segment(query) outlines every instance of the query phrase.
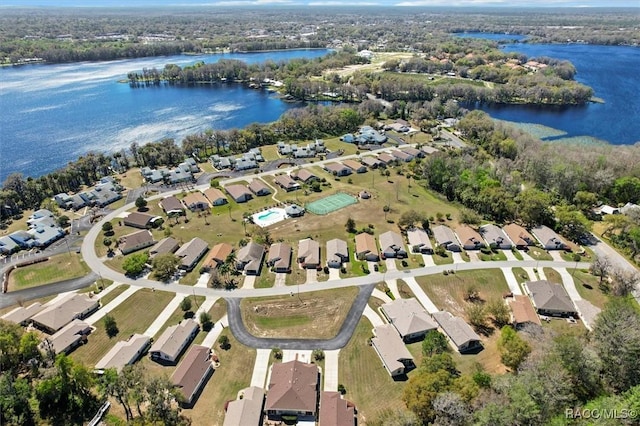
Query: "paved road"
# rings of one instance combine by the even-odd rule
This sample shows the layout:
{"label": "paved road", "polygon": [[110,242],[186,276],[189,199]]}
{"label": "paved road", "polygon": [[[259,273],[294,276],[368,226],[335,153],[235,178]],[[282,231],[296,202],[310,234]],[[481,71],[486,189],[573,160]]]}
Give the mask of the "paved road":
{"label": "paved road", "polygon": [[317,339],[294,339],[260,338],[252,335],[247,331],[240,314],[240,298],[227,298],[227,309],[229,320],[229,327],[237,340],[244,345],[260,349],[267,349],[278,347],[282,349],[295,350],[304,350],[310,348],[329,350],[335,350],[344,347],[350,339],[352,334],[360,319],[375,286],[373,283],[365,286],[360,287],[359,292],[336,337],[327,340]]}
{"label": "paved road", "polygon": [[3,308],[14,305],[20,302],[76,290],[86,287],[94,282],[98,279],[98,275],[96,273],[92,273],[84,277],[59,282],[1,294],[0,297],[0,308]]}
{"label": "paved road", "polygon": [[[638,269],[634,266],[614,249],[594,235],[592,240],[595,243],[589,247],[593,250],[596,255],[608,258],[615,267],[624,270],[638,272]],[[636,300],[640,303],[640,287],[637,287],[633,293]]]}

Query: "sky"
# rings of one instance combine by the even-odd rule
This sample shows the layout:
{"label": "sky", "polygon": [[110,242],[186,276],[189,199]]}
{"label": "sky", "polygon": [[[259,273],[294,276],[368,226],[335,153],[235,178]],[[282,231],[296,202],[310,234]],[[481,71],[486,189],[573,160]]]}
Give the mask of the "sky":
{"label": "sky", "polygon": [[431,6],[464,7],[640,7],[640,0],[357,0],[349,2],[342,0],[134,0],[1,0],[0,6],[35,6],[90,7],[107,7],[190,6],[226,7],[231,6],[298,6],[302,5],[311,6],[348,6],[352,7],[365,6],[410,6],[427,7]]}

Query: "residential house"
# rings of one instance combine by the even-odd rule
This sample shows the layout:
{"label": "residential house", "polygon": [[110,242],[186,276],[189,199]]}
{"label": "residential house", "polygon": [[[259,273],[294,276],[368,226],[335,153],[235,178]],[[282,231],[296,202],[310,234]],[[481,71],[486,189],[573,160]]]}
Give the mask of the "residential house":
{"label": "residential house", "polygon": [[354,140],[360,145],[365,145],[369,144],[380,145],[387,141],[387,136],[381,133],[369,126],[362,126],[359,131],[359,135]]}
{"label": "residential house", "polygon": [[454,316],[450,313],[446,311],[441,311],[432,313],[433,317],[449,340],[449,341],[456,350],[461,353],[467,352],[481,348],[480,338],[473,330],[463,319]]}
{"label": "residential house", "polygon": [[166,328],[159,338],[155,340],[149,352],[151,359],[160,362],[166,362],[175,364],[177,360],[184,350],[198,333],[200,329],[199,325],[194,319],[187,319],[177,324]]}
{"label": "residential house", "polygon": [[479,228],[480,233],[484,239],[487,243],[489,247],[494,248],[505,250],[511,250],[513,245],[511,241],[503,230],[499,227],[493,224],[487,224]]}
{"label": "residential house", "polygon": [[290,267],[291,261],[292,250],[291,246],[285,243],[280,242],[272,244],[269,250],[267,262],[267,265],[272,268],[274,272],[279,273],[286,273],[290,271]]}
{"label": "residential house", "polygon": [[356,257],[360,260],[364,260],[376,262],[379,260],[378,250],[375,239],[372,235],[363,232],[355,236],[356,250]]}
{"label": "residential house", "polygon": [[601,205],[593,210],[594,214],[601,216],[612,214],[620,214],[621,212],[619,208],[608,205]]}
{"label": "residential house", "polygon": [[183,397],[181,404],[187,407],[193,406],[201,390],[213,371],[213,364],[211,358],[211,348],[199,345],[193,345],[185,356],[172,375],[171,380],[175,386],[179,389]]}
{"label": "residential house", "polygon": [[217,188],[210,187],[203,192],[205,196],[213,206],[217,206],[227,204],[228,202],[227,198],[221,190]]}
{"label": "residential house", "polygon": [[262,262],[264,255],[264,247],[261,245],[254,242],[250,242],[245,246],[240,248],[237,255],[237,270],[242,271],[247,275],[259,275]]}
{"label": "residential house", "polygon": [[554,283],[545,280],[525,282],[523,285],[531,298],[534,306],[538,314],[548,316],[567,317],[572,316],[577,317],[577,313],[574,305],[566,290],[563,285]]}
{"label": "residential house", "polygon": [[259,426],[262,424],[263,410],[265,395],[265,391],[259,387],[253,386],[244,389],[239,392],[240,398],[228,403],[223,426],[243,426],[252,425]]}
{"label": "residential house", "polygon": [[404,375],[407,371],[415,367],[413,357],[405,345],[394,326],[390,324],[385,324],[380,326],[375,327],[373,331],[375,336],[371,340],[372,345],[382,362],[384,367],[392,377],[400,376]]}
{"label": "residential house", "polygon": [[299,241],[298,250],[298,255],[297,259],[299,264],[306,269],[316,269],[320,268],[321,262],[320,250],[320,246],[318,242],[309,238]]}
{"label": "residential house", "polygon": [[316,152],[315,147],[311,145],[307,145],[306,147],[298,147],[295,151],[294,149],[293,154],[294,158],[311,158],[316,156]]}
{"label": "residential house", "polygon": [[507,301],[511,309],[512,313],[511,317],[512,321],[511,322],[515,329],[519,329],[530,324],[541,326],[541,321],[528,296],[522,295],[515,295]]}
{"label": "residential house", "polygon": [[480,234],[472,228],[467,225],[460,225],[455,231],[456,234],[464,250],[478,250],[484,248],[485,246],[484,242]]}
{"label": "residential house", "polygon": [[255,159],[246,156],[242,156],[242,157],[235,159],[234,168],[237,171],[249,170],[250,169],[258,168],[258,165]]}
{"label": "residential house", "polygon": [[159,218],[155,216],[146,213],[138,212],[131,212],[125,217],[123,221],[124,225],[133,227],[141,229],[147,229],[151,228],[154,222]]}
{"label": "residential house", "polygon": [[168,216],[175,215],[184,215],[185,211],[183,206],[179,199],[174,196],[170,196],[165,198],[160,201],[159,205],[162,209]]}
{"label": "residential house", "polygon": [[232,163],[231,162],[230,157],[220,157],[219,155],[215,154],[209,158],[209,160],[213,167],[219,170],[231,168]]}
{"label": "residential house", "polygon": [[380,167],[384,167],[386,165],[381,161],[373,156],[365,156],[360,159],[360,160],[364,165],[372,169],[376,169]]}
{"label": "residential house", "polygon": [[147,336],[140,334],[134,334],[127,340],[118,342],[110,349],[108,353],[97,362],[95,366],[95,371],[102,372],[109,368],[115,368],[119,374],[125,366],[135,363],[151,345],[151,339]]}
{"label": "residential house", "polygon": [[302,168],[297,171],[293,177],[298,180],[302,181],[304,183],[308,183],[318,179],[318,177],[306,168]]}
{"label": "residential house", "polygon": [[292,179],[289,175],[285,174],[280,174],[282,175],[277,175],[275,178],[275,183],[277,184],[283,189],[288,192],[299,189],[300,188],[300,184],[299,184]]}
{"label": "residential house", "polygon": [[502,228],[508,236],[511,241],[515,244],[516,248],[521,249],[525,249],[529,246],[536,245],[535,239],[526,229],[514,223],[510,224],[506,225]]}
{"label": "residential house", "polygon": [[181,263],[178,268],[188,271],[191,271],[208,250],[208,243],[200,238],[195,237],[187,243],[181,246],[175,253],[177,257],[181,258]]}
{"label": "residential house", "polygon": [[352,172],[359,173],[364,173],[367,171],[367,167],[363,164],[357,161],[350,159],[349,159],[341,161],[343,165],[348,167],[354,171]]}
{"label": "residential house", "polygon": [[187,193],[183,199],[183,203],[187,208],[193,212],[200,211],[208,210],[211,206],[208,199],[204,195],[201,191],[197,191]]}
{"label": "residential house", "polygon": [[408,299],[398,299],[386,304],[382,305],[380,309],[387,319],[389,323],[393,325],[404,342],[411,342],[423,339],[428,331],[437,329],[437,325],[419,302],[413,297]]}
{"label": "residential house", "polygon": [[292,204],[285,207],[285,213],[286,213],[288,217],[300,217],[304,215],[305,211],[305,209],[297,205],[293,204]]}
{"label": "residential house", "polygon": [[148,167],[142,167],[140,171],[145,181],[149,183],[155,183],[160,182],[164,180],[164,176],[162,172],[160,170],[152,169]]}
{"label": "residential house", "polygon": [[192,173],[196,173],[200,172],[200,169],[196,161],[193,157],[188,157],[179,166],[180,167],[191,172]]}
{"label": "residential house", "polygon": [[179,242],[172,237],[166,237],[159,241],[149,250],[149,254],[151,258],[161,254],[171,253],[175,253],[179,246]]}
{"label": "residential house", "polygon": [[323,166],[325,171],[326,171],[334,175],[339,177],[343,176],[347,176],[351,174],[352,173],[352,169],[340,163],[328,163]]}
{"label": "residential house", "polygon": [[346,241],[339,239],[333,239],[326,242],[326,246],[327,260],[327,266],[331,268],[341,268],[343,263],[349,262],[348,246]]}
{"label": "residential house", "polygon": [[420,228],[412,228],[407,231],[407,236],[409,244],[413,253],[429,254],[433,254],[433,249],[432,244],[426,231]]}
{"label": "residential house", "polygon": [[226,243],[219,243],[212,248],[202,264],[203,268],[210,270],[215,269],[221,264],[225,262],[229,255],[233,252],[233,248],[230,244]]}
{"label": "residential house", "polygon": [[52,212],[46,209],[40,209],[35,211],[32,215],[30,215],[26,222],[29,228],[33,228],[40,225],[49,226],[55,225],[56,221],[54,216]]}
{"label": "residential house", "polygon": [[92,205],[100,207],[104,207],[122,198],[119,188],[114,184],[110,182],[96,184],[94,188],[95,189],[84,192],[80,194],[86,204]]}
{"label": "residential house", "polygon": [[390,258],[398,258],[402,259],[407,257],[407,253],[404,247],[404,242],[402,237],[399,233],[392,231],[388,231],[380,235],[379,240],[383,259]]}
{"label": "residential house", "polygon": [[415,157],[414,156],[403,151],[397,150],[391,150],[391,155],[397,159],[403,162],[408,162],[412,161]]}
{"label": "residential house", "polygon": [[155,239],[154,241],[153,236],[149,230],[142,230],[129,234],[125,235],[119,238],[118,243],[118,247],[122,253],[124,255],[149,247],[155,244]]}
{"label": "residential house", "polygon": [[411,147],[405,147],[400,150],[406,154],[410,155],[414,158],[424,158],[425,154],[424,152],[418,149]]}
{"label": "residential house", "polygon": [[319,419],[318,426],[356,426],[356,410],[354,404],[342,398],[342,394],[340,392],[330,391],[323,391],[320,398]]}
{"label": "residential house", "polygon": [[234,184],[233,185],[229,185],[225,187],[225,191],[233,198],[235,202],[240,203],[249,201],[252,197],[252,193],[244,185]]}
{"label": "residential house", "polygon": [[[31,248],[36,246],[36,242],[34,236],[29,232],[25,230],[19,230],[9,234],[8,238],[12,240],[15,245],[20,249]],[[5,250],[7,250],[14,247],[8,244],[4,244]]]}
{"label": "residential house", "polygon": [[9,312],[0,317],[3,320],[16,324],[24,326],[28,325],[32,316],[36,315],[39,312],[46,308],[39,302],[35,302],[27,307],[17,307]]}
{"label": "residential house", "polygon": [[427,145],[423,145],[420,149],[425,155],[430,155],[439,151],[438,149]]}
{"label": "residential house", "polygon": [[265,196],[271,194],[271,190],[262,180],[258,179],[253,179],[249,185],[249,188],[251,192],[257,196]]}
{"label": "residential house", "polygon": [[99,304],[96,299],[92,299],[82,294],[77,294],[73,293],[66,296],[54,303],[46,307],[31,317],[33,325],[41,329],[50,334],[53,334],[75,319],[81,319],[85,318],[94,312],[99,308]]}
{"label": "residential house", "polygon": [[271,368],[271,372],[265,406],[265,412],[270,419],[280,419],[284,416],[295,416],[298,420],[313,421],[317,415],[319,389],[319,371],[316,365],[295,360],[290,362],[274,363]]}
{"label": "residential house", "polygon": [[65,233],[60,227],[54,225],[50,225],[38,224],[27,231],[27,233],[31,235],[32,245],[35,247],[46,247],[52,243],[64,237]]}
{"label": "residential house", "polygon": [[340,137],[340,140],[347,143],[352,143],[356,142],[356,139],[353,134],[349,133]]}
{"label": "residential house", "polygon": [[636,211],[640,212],[640,206],[636,204],[629,202],[619,209],[622,214],[628,215],[635,211]]}
{"label": "residential house", "polygon": [[188,167],[181,167],[179,166],[174,169],[170,170],[165,176],[165,180],[168,184],[172,185],[176,185],[180,183],[192,182],[194,180],[193,176]]}
{"label": "residential house", "polygon": [[[43,349],[47,350],[50,349],[56,354],[70,354],[74,349],[87,341],[87,336],[92,332],[92,327],[84,321],[78,319],[74,319],[51,336],[45,339],[42,344]],[[48,349],[46,345],[50,345]]]}
{"label": "residential house", "polygon": [[383,153],[378,154],[377,159],[386,166],[395,162],[396,158],[393,156],[387,153],[383,152]]}
{"label": "residential house", "polygon": [[545,250],[567,250],[570,248],[565,241],[554,231],[545,225],[541,225],[531,229],[531,232],[542,245]]}
{"label": "residential house", "polygon": [[444,225],[439,225],[432,228],[433,235],[436,241],[437,245],[453,252],[458,252],[462,251],[461,246],[456,237],[453,231],[448,227]]}

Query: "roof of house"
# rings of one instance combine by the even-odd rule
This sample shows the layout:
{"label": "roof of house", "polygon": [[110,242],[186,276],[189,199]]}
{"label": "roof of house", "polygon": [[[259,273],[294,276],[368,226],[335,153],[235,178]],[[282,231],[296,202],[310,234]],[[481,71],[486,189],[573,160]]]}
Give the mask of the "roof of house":
{"label": "roof of house", "polygon": [[55,333],[49,339],[55,353],[58,354],[66,351],[72,345],[80,340],[91,332],[91,326],[85,322],[78,319],[75,319]]}
{"label": "roof of house", "polygon": [[325,391],[321,393],[319,416],[319,426],[355,426],[355,407],[349,404],[346,400],[342,399],[342,395],[338,392],[332,391]]}
{"label": "roof of house", "polygon": [[234,198],[234,200],[240,199],[248,195],[250,196],[251,192],[248,188],[243,185],[235,184],[231,185],[229,185],[225,187],[226,192]]}
{"label": "roof of house", "polygon": [[223,426],[235,426],[258,425],[262,416],[262,410],[264,402],[265,393],[264,389],[253,386],[241,390],[243,398],[232,401],[228,404]]}
{"label": "roof of house", "polygon": [[417,228],[412,228],[407,231],[407,236],[409,243],[411,246],[432,248],[432,245],[428,235],[423,229]]}
{"label": "roof of house", "polygon": [[150,350],[152,352],[161,352],[174,359],[178,356],[186,340],[199,328],[199,324],[194,319],[186,319],[178,324],[168,327],[157,340],[155,340]]}
{"label": "roof of house", "polygon": [[171,379],[175,386],[179,387],[186,400],[191,401],[194,395],[198,390],[198,386],[202,380],[213,366],[210,359],[211,349],[207,347],[199,345],[193,345],[189,350],[172,375]]}
{"label": "roof of house", "polygon": [[18,307],[0,317],[2,319],[16,324],[20,324],[25,321],[29,319],[33,316],[45,308],[40,302],[36,302],[26,307]]}
{"label": "roof of house", "polygon": [[541,325],[541,322],[530,300],[527,296],[523,295],[514,295],[513,299],[509,300],[509,304],[511,308],[513,316],[514,322],[518,324],[530,322],[536,324]]}
{"label": "roof of house", "polygon": [[461,225],[454,230],[459,239],[459,240],[464,246],[472,244],[475,245],[480,245],[484,246],[484,241],[479,233],[472,228],[466,225]]}
{"label": "roof of house", "polygon": [[183,199],[183,203],[188,207],[192,205],[202,204],[206,206],[210,206],[209,199],[207,199],[201,191],[197,191],[187,193]]}
{"label": "roof of house", "polygon": [[566,242],[554,231],[550,228],[544,225],[540,225],[536,227],[531,229],[532,234],[540,241],[542,245],[546,247],[550,245],[552,246],[563,247],[567,246]]}
{"label": "roof of house", "polygon": [[[339,239],[333,239],[328,241],[327,241],[326,245],[327,249],[327,254],[328,260],[335,260],[340,261],[344,258],[348,258],[348,246],[346,241]],[[334,257],[339,257],[337,259]]]}
{"label": "roof of house", "polygon": [[402,237],[399,233],[392,231],[388,231],[379,235],[379,240],[381,249],[384,253],[388,250],[396,251],[404,249],[404,243]]}
{"label": "roof of house", "polygon": [[277,184],[286,189],[299,187],[300,185],[292,179],[289,175],[285,174],[280,174],[282,175],[277,175],[274,180]]}
{"label": "roof of house", "polygon": [[178,241],[172,237],[166,237],[159,241],[151,248],[149,252],[151,256],[156,256],[162,254],[170,253],[174,253],[178,249],[179,245]]}
{"label": "roof of house", "polygon": [[377,158],[378,158],[378,160],[385,164],[395,161],[395,159],[392,155],[385,153],[380,153]]}
{"label": "roof of house", "polygon": [[95,369],[102,370],[109,368],[114,368],[119,372],[127,365],[132,364],[140,356],[142,352],[150,343],[151,339],[147,336],[140,334],[133,334],[128,340],[117,342],[105,356],[95,365]]}
{"label": "roof of house", "polygon": [[154,241],[153,236],[149,230],[141,230],[120,237],[119,242],[119,247],[122,252],[126,251],[133,247],[133,248],[138,247],[142,245],[151,245]]}
{"label": "roof of house", "polygon": [[213,268],[216,268],[220,263],[224,263],[229,255],[233,252],[233,248],[230,244],[226,243],[220,243],[211,248],[202,266]]}
{"label": "roof of house", "polygon": [[199,237],[195,237],[187,243],[183,245],[177,250],[175,254],[182,259],[182,264],[185,266],[189,266],[199,259],[208,248],[208,243],[200,238]]}
{"label": "roof of house", "polygon": [[132,212],[124,219],[125,225],[136,226],[134,227],[144,228],[155,218],[154,216],[146,213],[138,212]]}
{"label": "roof of house", "polygon": [[512,242],[518,246],[531,245],[535,245],[535,238],[524,228],[514,223],[510,223],[512,224],[504,225],[503,229],[507,235],[508,235]]}
{"label": "roof of house", "polygon": [[437,329],[437,325],[431,318],[419,302],[413,297],[408,299],[398,299],[388,303],[384,304],[381,308],[402,337],[403,336],[430,330]]}
{"label": "roof of house", "polygon": [[264,255],[264,247],[261,245],[252,241],[245,246],[240,248],[237,255],[237,261],[242,263],[246,265],[244,269],[257,269],[257,263],[261,262]]}
{"label": "roof of house", "polygon": [[259,179],[253,179],[249,185],[249,188],[252,192],[257,194],[258,192],[266,190],[269,194],[271,192],[270,188],[262,181]]}
{"label": "roof of house", "polygon": [[378,253],[377,244],[376,246],[375,238],[371,235],[365,232],[355,235],[356,251],[358,254],[362,253],[366,253],[368,252],[376,254]]}
{"label": "roof of house", "polygon": [[473,330],[463,319],[454,316],[450,313],[446,311],[440,311],[431,314],[442,329],[449,337],[457,347],[460,347],[471,341],[480,341],[480,337]]}
{"label": "roof of house", "polygon": [[284,363],[273,363],[265,406],[265,410],[292,410],[310,412],[316,412],[316,408],[318,379],[318,367],[314,364],[309,364],[296,360]]}
{"label": "roof of house", "polygon": [[213,203],[219,200],[223,199],[226,201],[227,199],[223,192],[220,189],[211,187],[204,191],[204,194],[209,201]]}
{"label": "roof of house", "polygon": [[180,201],[174,196],[169,196],[160,201],[160,205],[162,209],[166,212],[175,211],[179,210],[180,211],[184,210],[184,207]]}
{"label": "roof of house", "polygon": [[48,306],[33,316],[32,320],[52,330],[58,330],[70,322],[82,313],[92,309],[98,306],[98,301],[90,298],[82,294],[69,294],[53,304]]}
{"label": "roof of house", "polygon": [[564,287],[560,284],[552,283],[545,280],[525,282],[525,284],[533,300],[535,308],[550,311],[571,312],[575,312],[575,308],[572,301]]}
{"label": "roof of house", "polygon": [[268,255],[268,263],[276,268],[289,268],[291,262],[291,258],[292,250],[291,246],[282,242],[271,244]]}
{"label": "roof of house", "polygon": [[300,180],[304,182],[306,182],[311,179],[316,178],[317,178],[317,176],[306,168],[302,168],[296,172],[296,177]]}
{"label": "roof of house", "polygon": [[392,150],[391,152],[393,156],[404,161],[406,161],[412,159],[414,156],[408,153],[398,150]]}
{"label": "roof of house", "polygon": [[372,342],[380,355],[383,362],[391,373],[399,368],[404,368],[404,364],[400,360],[413,360],[413,357],[405,345],[394,326],[390,324],[386,324],[375,327],[374,331],[375,337],[372,338]]}
{"label": "roof of house", "polygon": [[378,166],[384,163],[375,157],[371,156],[363,156],[360,161],[364,164],[371,167],[374,166]]}
{"label": "roof of house", "polygon": [[351,171],[351,169],[343,164],[339,163],[329,163],[324,165],[325,170],[329,171],[333,173],[339,173],[346,169],[346,170]]}
{"label": "roof of house", "polygon": [[354,171],[366,166],[359,162],[351,159],[347,159],[342,161],[342,164],[350,168]]}
{"label": "roof of house", "polygon": [[479,228],[480,233],[488,244],[506,245],[510,245],[511,242],[505,232],[501,228],[494,224],[487,224]]}
{"label": "roof of house", "polygon": [[411,147],[406,147],[401,149],[401,151],[405,153],[415,157],[418,156],[423,155],[423,153],[421,150]]}
{"label": "roof of house", "polygon": [[312,239],[308,238],[299,241],[298,250],[298,259],[302,259],[305,264],[311,264],[311,265],[320,263],[320,246],[318,242]]}
{"label": "roof of house", "polygon": [[445,244],[458,243],[458,241],[453,231],[448,227],[444,225],[438,225],[432,228],[433,235],[439,245]]}

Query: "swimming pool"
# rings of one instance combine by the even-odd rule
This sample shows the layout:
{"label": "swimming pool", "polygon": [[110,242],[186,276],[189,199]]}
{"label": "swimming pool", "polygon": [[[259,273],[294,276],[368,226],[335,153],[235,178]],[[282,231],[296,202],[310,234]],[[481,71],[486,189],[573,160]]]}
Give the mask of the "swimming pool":
{"label": "swimming pool", "polygon": [[285,209],[281,208],[272,208],[265,211],[256,213],[252,215],[252,219],[255,224],[261,227],[266,227],[281,221],[287,218],[286,214]]}

